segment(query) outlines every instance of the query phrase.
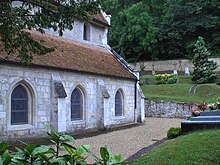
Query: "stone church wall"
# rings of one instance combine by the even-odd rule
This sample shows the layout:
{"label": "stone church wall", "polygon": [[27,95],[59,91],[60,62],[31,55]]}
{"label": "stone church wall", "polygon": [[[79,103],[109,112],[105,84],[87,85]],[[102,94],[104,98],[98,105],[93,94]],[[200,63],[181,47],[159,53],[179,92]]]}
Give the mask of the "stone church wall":
{"label": "stone church wall", "polygon": [[[132,122],[134,122],[134,94],[135,82],[127,80],[117,79],[104,76],[76,73],[71,72],[36,68],[4,65],[0,65],[0,134],[1,132],[0,140],[5,140],[17,138],[39,137],[39,135],[45,135],[46,130],[45,128],[45,124],[52,124],[52,122],[57,121],[59,105],[59,99],[55,98],[53,94],[54,87],[53,86],[53,77],[59,77],[62,82],[67,95],[67,97],[62,100],[65,104],[66,132],[75,132],[79,131],[99,128],[100,121],[103,125],[101,127]],[[10,98],[13,88],[20,82],[24,83],[30,90],[32,101],[32,106],[30,116],[31,120],[29,124],[21,125],[10,125]],[[70,117],[71,101],[71,93],[78,85],[83,91],[85,95],[85,103],[84,120],[78,121],[71,121]],[[119,88],[123,91],[124,103],[124,111],[122,117],[114,117],[115,96],[116,92]],[[109,98],[101,98],[103,97],[98,90],[100,81],[105,86],[110,96]],[[103,115],[98,115],[103,112]]]}
{"label": "stone church wall", "polygon": [[[73,29],[71,30],[66,29],[63,33],[62,39],[63,38],[64,38],[72,40],[78,40],[82,42],[92,43],[100,45],[104,45],[107,44],[107,33],[106,28],[102,28],[93,24],[89,24],[90,30],[89,29],[90,40],[88,41],[84,41],[83,38],[83,29],[84,23],[77,20],[75,20],[73,27]],[[53,35],[58,36],[60,35],[58,33],[53,31],[54,30],[45,29],[46,32]]]}

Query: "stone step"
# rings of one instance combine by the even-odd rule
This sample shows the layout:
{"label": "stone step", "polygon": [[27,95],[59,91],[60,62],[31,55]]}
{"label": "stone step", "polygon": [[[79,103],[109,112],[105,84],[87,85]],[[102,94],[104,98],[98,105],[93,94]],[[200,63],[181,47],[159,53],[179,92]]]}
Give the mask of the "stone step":
{"label": "stone step", "polygon": [[195,117],[191,117],[190,120],[191,121],[220,121],[220,116],[199,116]]}
{"label": "stone step", "polygon": [[180,123],[184,123],[193,124],[191,123],[197,124],[195,123],[202,124],[209,124],[213,123],[220,124],[220,121],[195,121],[187,120]]}
{"label": "stone step", "polygon": [[220,109],[216,110],[206,111],[200,113],[200,116],[220,116]]}
{"label": "stone step", "polygon": [[185,133],[198,130],[207,129],[220,129],[220,121],[193,121],[188,120],[181,122],[181,126],[183,133]]}

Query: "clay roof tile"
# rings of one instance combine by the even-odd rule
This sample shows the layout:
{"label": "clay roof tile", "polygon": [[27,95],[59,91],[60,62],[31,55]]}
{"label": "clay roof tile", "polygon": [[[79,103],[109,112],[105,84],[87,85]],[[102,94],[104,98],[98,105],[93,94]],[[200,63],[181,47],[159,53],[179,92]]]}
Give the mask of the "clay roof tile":
{"label": "clay roof tile", "polygon": [[[31,65],[45,67],[60,69],[64,69],[73,71],[90,73],[100,75],[110,76],[122,78],[135,80],[136,78],[132,73],[125,68],[107,48],[87,43],[84,43],[76,41],[64,39],[61,37],[54,36],[46,34],[40,34],[35,31],[32,35],[36,38],[40,40],[44,40],[46,45],[47,45],[56,49],[52,52],[42,56],[33,56],[33,60]],[[13,62],[20,63],[17,59],[9,56],[6,62]],[[0,57],[1,61],[8,55],[4,52],[0,52]]]}

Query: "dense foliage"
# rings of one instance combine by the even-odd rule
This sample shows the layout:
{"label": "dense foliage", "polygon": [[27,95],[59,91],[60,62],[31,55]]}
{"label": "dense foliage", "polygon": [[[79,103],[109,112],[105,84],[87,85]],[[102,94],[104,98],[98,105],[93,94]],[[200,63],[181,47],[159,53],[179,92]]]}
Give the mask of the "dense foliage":
{"label": "dense foliage", "polygon": [[162,59],[168,59],[192,57],[193,46],[199,35],[202,36],[207,43],[207,47],[212,51],[212,55],[219,55],[220,37],[220,0],[143,0],[110,0],[103,3],[104,10],[112,15],[112,27],[110,31],[110,45],[115,49],[129,61]]}
{"label": "dense foliage", "polygon": [[203,83],[207,83],[214,82],[214,81],[217,77],[217,74],[212,70],[214,70],[218,67],[217,63],[213,61],[209,61],[209,57],[210,53],[207,49],[205,45],[205,43],[202,37],[199,37],[195,44],[195,48],[193,51],[194,55],[193,62],[194,66],[194,70],[192,74],[192,81],[194,81],[199,84]]}
{"label": "dense foliage", "polygon": [[[95,155],[90,149],[90,145],[82,145],[77,147],[74,139],[72,136],[65,134],[61,134],[57,132],[54,128],[50,127],[50,133],[48,133],[48,141],[54,145],[49,145],[29,144],[22,142],[25,147],[22,149],[16,147],[16,151],[12,151],[8,149],[8,144],[4,142],[0,142],[0,164],[3,165],[61,165],[66,165],[64,164],[73,165],[88,165],[86,164],[100,165],[127,164],[126,162],[122,163],[121,160],[122,159],[121,155],[113,155],[108,147],[100,147],[100,158]],[[88,155],[94,159],[94,163],[88,163]]]}
{"label": "dense foliage", "polygon": [[178,79],[178,76],[175,74],[157,74],[156,76],[155,74],[156,81],[157,79],[157,84],[172,84],[177,83]]}
{"label": "dense foliage", "polygon": [[175,138],[181,135],[182,135],[182,131],[180,127],[172,127],[168,130],[167,135],[167,137],[170,139]]}
{"label": "dense foliage", "polygon": [[54,49],[47,47],[43,45],[43,41],[39,41],[33,38],[27,30],[34,29],[44,34],[44,28],[48,28],[52,29],[62,35],[65,29],[72,29],[74,21],[76,18],[80,20],[89,20],[92,14],[99,12],[99,0],[91,1],[83,0],[79,2],[72,0],[67,1],[65,0],[49,0],[45,1],[39,0],[20,0],[21,4],[17,5],[17,2],[13,3],[16,0],[2,0],[0,3],[0,48],[6,51],[10,55],[14,55],[21,59],[22,61],[27,63],[31,62],[33,54],[42,55],[48,53]]}

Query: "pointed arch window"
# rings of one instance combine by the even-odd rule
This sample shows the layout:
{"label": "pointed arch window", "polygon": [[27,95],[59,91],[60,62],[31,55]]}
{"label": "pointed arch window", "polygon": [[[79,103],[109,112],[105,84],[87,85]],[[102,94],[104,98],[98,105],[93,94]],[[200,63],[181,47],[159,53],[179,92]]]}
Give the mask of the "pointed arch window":
{"label": "pointed arch window", "polygon": [[83,95],[82,91],[78,88],[75,88],[72,93],[71,96],[71,120],[74,121],[79,120],[83,120],[83,110],[84,106],[83,106],[84,104]]}
{"label": "pointed arch window", "polygon": [[115,98],[115,116],[122,116],[123,114],[123,96],[121,91],[119,89],[116,93]]}
{"label": "pointed arch window", "polygon": [[19,86],[15,87],[11,95],[11,125],[15,125],[28,124],[28,120],[29,106],[29,100],[30,102],[28,95],[27,89],[23,86],[21,85],[17,85]]}

